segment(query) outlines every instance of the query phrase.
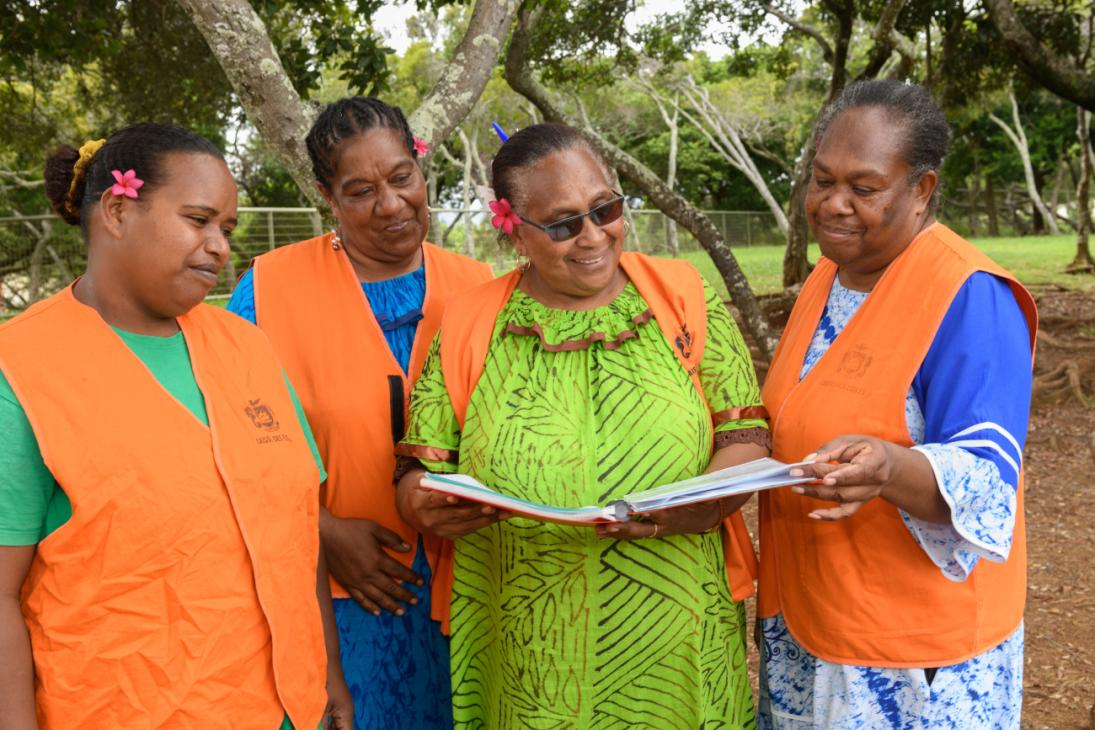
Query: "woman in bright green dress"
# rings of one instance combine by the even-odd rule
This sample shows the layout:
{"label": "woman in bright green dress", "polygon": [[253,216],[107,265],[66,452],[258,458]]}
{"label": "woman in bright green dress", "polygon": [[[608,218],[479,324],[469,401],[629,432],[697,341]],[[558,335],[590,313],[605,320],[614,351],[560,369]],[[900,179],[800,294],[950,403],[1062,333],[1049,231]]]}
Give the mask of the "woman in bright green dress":
{"label": "woman in bright green dress", "polygon": [[509,138],[493,163],[496,221],[529,264],[495,320],[481,376],[470,397],[462,429],[442,373],[440,350],[446,334],[444,323],[413,393],[396,500],[405,519],[419,529],[455,540],[451,616],[454,719],[457,727],[518,728],[753,728],[754,712],[747,673],[743,606],[730,597],[720,525],[747,497],[653,513],[652,519],[595,528],[539,523],[418,488],[424,470],[468,473],[491,487],[522,498],[567,507],[607,503],[626,494],[768,455],[770,444],[749,352],[725,306],[706,282],[706,338],[696,384],[680,362],[647,301],[619,263],[625,234],[621,199],[602,160],[580,133],[565,126],[532,125]]}

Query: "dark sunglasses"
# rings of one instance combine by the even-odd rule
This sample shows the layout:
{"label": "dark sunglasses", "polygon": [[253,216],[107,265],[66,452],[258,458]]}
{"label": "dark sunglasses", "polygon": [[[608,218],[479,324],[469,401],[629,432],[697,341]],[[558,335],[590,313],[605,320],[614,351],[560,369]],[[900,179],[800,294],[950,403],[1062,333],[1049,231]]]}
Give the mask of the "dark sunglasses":
{"label": "dark sunglasses", "polygon": [[591,209],[587,212],[569,217],[547,225],[538,224],[522,217],[522,221],[545,232],[552,241],[560,242],[576,237],[582,230],[584,218],[589,217],[596,226],[604,226],[615,221],[620,218],[623,212],[624,198],[621,194],[614,198]]}

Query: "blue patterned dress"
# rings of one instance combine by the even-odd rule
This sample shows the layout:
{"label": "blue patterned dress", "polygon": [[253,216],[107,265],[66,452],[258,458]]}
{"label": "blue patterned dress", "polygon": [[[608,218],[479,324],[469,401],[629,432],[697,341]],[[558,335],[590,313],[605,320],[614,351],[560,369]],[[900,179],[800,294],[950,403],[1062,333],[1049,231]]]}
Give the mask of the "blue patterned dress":
{"label": "blue patterned dress", "polygon": [[[355,729],[432,730],[452,727],[449,640],[442,635],[438,624],[430,619],[431,598],[429,589],[431,572],[420,540],[412,569],[424,578],[424,586],[403,585],[419,599],[417,605],[405,605],[406,614],[400,618],[383,610],[379,616],[373,616],[351,599],[334,599],[334,610],[339,632],[343,670],[355,704]],[[406,373],[425,294],[425,270],[421,269],[389,280],[362,283],[362,287],[395,358]],[[252,271],[247,271],[240,280],[227,308],[254,323],[256,319]]]}
{"label": "blue patterned dress", "polygon": [[[906,398],[906,419],[911,437],[930,462],[940,491],[952,510],[951,524],[931,524],[901,512],[902,519],[916,541],[946,578],[965,581],[981,558],[1002,563],[1010,551],[1016,511],[1016,490],[1027,426],[1031,392],[1030,349],[1027,323],[1007,284],[987,273],[976,273],[965,283],[949,309]],[[833,663],[813,657],[791,636],[781,614],[761,621],[763,641],[759,727],[784,729],[825,728],[859,729],[892,728],[987,730],[1020,727],[1024,636],[1022,624],[999,645],[960,664],[930,669],[860,667]],[[868,295],[845,288],[836,278],[803,364],[800,379],[818,362]]]}

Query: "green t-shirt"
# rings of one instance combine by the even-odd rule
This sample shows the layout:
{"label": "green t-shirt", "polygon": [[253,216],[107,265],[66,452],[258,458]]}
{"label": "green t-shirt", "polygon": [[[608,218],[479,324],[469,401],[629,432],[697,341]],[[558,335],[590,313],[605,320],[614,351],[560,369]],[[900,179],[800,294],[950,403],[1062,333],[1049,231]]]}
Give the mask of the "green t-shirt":
{"label": "green t-shirt", "polygon": [[[44,463],[35,436],[25,413],[4,375],[0,372],[0,546],[22,546],[35,544],[65,523],[71,515],[71,503]],[[113,328],[123,341],[167,391],[189,410],[204,424],[209,425],[203,397],[195,379],[186,342],[181,332],[169,337],[140,335]],[[301,405],[287,377],[286,382],[299,420],[320,473],[320,482],[325,481],[326,475],[314,438]],[[293,730],[287,715],[278,730]]]}
{"label": "green t-shirt", "polygon": [[[5,377],[0,372],[0,546],[15,546],[35,544],[65,523],[71,515],[71,503],[45,465],[28,419]],[[206,425],[208,420],[203,397],[194,376],[185,339],[181,332],[171,337],[160,337],[129,333],[115,328],[115,331],[164,388]],[[286,380],[299,420],[323,481],[326,476],[310,427],[292,385]]]}

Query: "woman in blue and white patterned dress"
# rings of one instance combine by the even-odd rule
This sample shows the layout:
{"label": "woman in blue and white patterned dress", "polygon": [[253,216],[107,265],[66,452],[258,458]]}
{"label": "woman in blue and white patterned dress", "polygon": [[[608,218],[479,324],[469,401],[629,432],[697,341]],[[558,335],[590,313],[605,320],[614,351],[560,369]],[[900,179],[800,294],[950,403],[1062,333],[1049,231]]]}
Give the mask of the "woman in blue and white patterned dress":
{"label": "woman in blue and white patterned dress", "polygon": [[[949,305],[905,398],[905,420],[913,448],[884,443],[870,436],[842,436],[818,447],[818,463],[807,470],[825,482],[793,491],[838,503],[808,515],[816,520],[850,520],[871,499],[885,499],[896,506],[907,532],[939,572],[955,584],[970,581],[983,561],[1004,562],[1011,551],[1017,516],[1017,495],[1031,394],[1031,329],[1008,280],[979,270],[967,278]],[[889,264],[934,225],[937,173],[949,140],[944,116],[923,88],[894,82],[865,82],[851,86],[819,119],[817,155],[807,200],[808,217],[825,256],[839,266],[798,375],[799,382],[816,366],[867,299]],[[760,728],[1018,728],[1021,708],[1024,639],[1022,621],[1003,641],[962,662],[943,666],[898,666],[901,662],[840,663],[815,657],[796,639],[781,612],[758,621],[762,658]],[[901,481],[921,480],[899,497],[882,486]],[[911,202],[924,193],[932,202],[922,214]],[[932,519],[932,504],[939,505],[943,519]],[[913,236],[893,236],[904,224]],[[930,190],[916,187],[930,174]],[[917,601],[916,594],[898,600]]]}

